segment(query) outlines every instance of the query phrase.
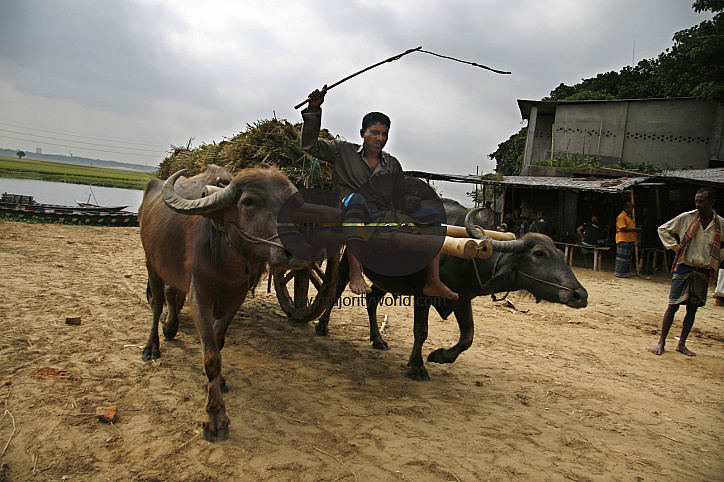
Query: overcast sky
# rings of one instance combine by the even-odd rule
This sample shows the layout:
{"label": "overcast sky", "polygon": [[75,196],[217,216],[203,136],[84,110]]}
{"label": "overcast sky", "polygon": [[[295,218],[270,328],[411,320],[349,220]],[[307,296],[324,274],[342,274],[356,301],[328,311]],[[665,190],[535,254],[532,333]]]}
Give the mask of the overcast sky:
{"label": "overcast sky", "polygon": [[[121,161],[158,166],[171,145],[185,145],[192,137],[194,146],[231,137],[256,121],[275,117],[297,122],[302,117],[294,107],[312,91],[384,59],[416,47],[513,73],[506,76],[417,52],[358,76],[327,93],[322,126],[350,141],[358,142],[361,117],[369,111],[383,111],[393,119],[387,150],[398,158],[405,169],[458,174],[491,173],[496,165],[487,156],[522,126],[516,99],[541,99],[561,83],[569,84],[658,55],[671,46],[673,34],[712,16],[693,12],[690,0],[435,0],[255,1],[247,0],[86,0],[0,0],[0,147]],[[459,200],[471,186],[439,183],[442,194]]]}

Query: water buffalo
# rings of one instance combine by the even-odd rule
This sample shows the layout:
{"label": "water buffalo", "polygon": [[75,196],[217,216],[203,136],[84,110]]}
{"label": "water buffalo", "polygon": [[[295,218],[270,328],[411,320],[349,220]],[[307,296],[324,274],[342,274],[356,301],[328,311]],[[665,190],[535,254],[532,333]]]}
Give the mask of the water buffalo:
{"label": "water buffalo", "polygon": [[288,269],[298,268],[307,264],[290,255],[277,240],[276,220],[281,204],[297,190],[282,172],[274,168],[252,168],[238,172],[227,187],[201,199],[186,199],[175,193],[174,184],[185,171],[179,171],[164,182],[154,179],[147,184],[139,214],[141,240],[145,251],[153,313],[152,329],[141,358],[145,360],[160,357],[158,326],[165,298],[166,284],[177,293],[188,294],[190,314],[201,342],[204,368],[208,379],[207,418],[203,425],[205,439],[212,441],[227,439],[229,423],[221,393],[224,388],[220,351],[223,347],[227,328],[249,291],[256,285],[266,268],[266,263]]}
{"label": "water buffalo", "polygon": [[[428,362],[451,363],[472,344],[474,328],[471,300],[478,296],[527,289],[537,301],[545,300],[577,308],[587,307],[588,293],[580,284],[549,237],[534,233],[530,233],[514,241],[491,241],[494,253],[490,258],[469,260],[442,254],[440,264],[440,279],[460,296],[458,300],[448,300],[441,298],[428,298],[422,295],[425,278],[424,270],[407,276],[399,277],[383,276],[365,268],[365,274],[373,283],[372,292],[367,295],[366,303],[370,322],[370,340],[377,349],[389,349],[381,335],[377,323],[377,307],[380,300],[388,293],[414,297],[414,342],[408,365],[410,377],[417,380],[430,380],[429,375],[423,363],[422,348],[428,334],[428,317],[430,306],[435,308],[443,319],[454,313],[460,329],[460,340],[453,346],[447,349],[439,348],[428,355]],[[471,237],[481,238],[482,234],[473,225],[473,219],[478,210],[469,211],[457,202],[445,198],[443,202],[449,224],[464,225]],[[340,266],[340,278],[336,297],[340,297],[348,281],[347,262],[344,258]],[[332,302],[319,320],[316,331],[320,335],[327,335]]]}
{"label": "water buffalo", "polygon": [[[224,168],[210,163],[206,170],[190,178],[180,176],[173,187],[177,195],[185,199],[198,199],[204,196],[204,189],[210,186],[221,188],[228,186],[233,179],[233,175]],[[178,290],[167,284],[164,291],[167,310],[163,312],[160,319],[164,336],[168,341],[175,337],[178,327],[178,315],[185,302],[185,293]],[[147,301],[152,305],[150,282],[147,286]],[[156,357],[160,356],[160,352],[155,351]]]}

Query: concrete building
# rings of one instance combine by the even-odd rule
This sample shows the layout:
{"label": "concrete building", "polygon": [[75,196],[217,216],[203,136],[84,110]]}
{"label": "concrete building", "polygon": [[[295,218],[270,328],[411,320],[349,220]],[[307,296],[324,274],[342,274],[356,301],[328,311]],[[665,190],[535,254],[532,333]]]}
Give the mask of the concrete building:
{"label": "concrete building", "polygon": [[527,174],[531,165],[539,161],[566,154],[578,153],[583,155],[600,157],[602,166],[623,163],[653,165],[668,169],[702,169],[724,166],[724,106],[714,101],[691,98],[668,99],[614,100],[598,101],[541,101],[517,100],[523,118],[528,120],[528,132],[523,163],[523,174]]}

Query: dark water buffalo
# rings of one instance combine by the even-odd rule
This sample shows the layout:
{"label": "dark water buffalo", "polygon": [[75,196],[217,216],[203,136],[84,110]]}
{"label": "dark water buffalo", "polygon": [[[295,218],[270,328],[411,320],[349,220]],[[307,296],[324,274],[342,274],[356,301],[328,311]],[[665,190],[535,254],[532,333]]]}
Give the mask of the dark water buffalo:
{"label": "dark water buffalo", "polygon": [[[277,241],[276,219],[282,203],[296,190],[286,176],[275,168],[256,168],[239,171],[226,188],[202,199],[186,199],[175,193],[174,184],[184,171],[177,172],[165,182],[153,180],[147,185],[139,214],[141,237],[146,256],[153,313],[152,329],[143,354],[144,360],[160,357],[158,326],[168,285],[173,293],[188,294],[190,314],[201,342],[204,367],[208,380],[207,419],[203,424],[205,438],[211,441],[227,439],[229,423],[221,393],[224,388],[220,351],[223,347],[227,328],[249,291],[256,285],[266,268],[266,263],[288,269],[301,268],[305,263],[292,257]],[[167,336],[175,333],[175,327],[168,327]]]}
{"label": "dark water buffalo", "polygon": [[[373,283],[372,292],[367,295],[367,307],[370,323],[370,339],[376,349],[387,349],[388,345],[381,336],[377,323],[377,307],[380,300],[388,293],[412,297],[414,306],[414,345],[409,360],[409,377],[418,380],[429,380],[429,375],[423,363],[422,348],[428,333],[428,318],[430,306],[434,307],[443,319],[454,313],[460,329],[460,339],[453,347],[436,349],[428,357],[428,362],[451,363],[472,344],[474,328],[471,300],[478,296],[511,291],[526,290],[532,294],[537,301],[545,300],[575,308],[587,307],[588,293],[580,284],[549,237],[530,233],[514,241],[491,241],[494,253],[490,258],[470,260],[442,254],[440,264],[440,278],[446,285],[459,294],[458,300],[425,297],[422,293],[425,282],[425,270],[407,276],[399,277],[384,276],[366,269],[365,274]],[[444,206],[449,224],[466,225],[466,214],[468,232],[473,238],[482,236],[472,225],[472,220],[479,210],[468,211],[457,202],[445,199]],[[340,268],[340,281],[336,297],[341,295],[348,281],[348,262],[343,258]],[[319,320],[316,330],[319,335],[327,335],[330,312],[334,302],[328,308]]]}

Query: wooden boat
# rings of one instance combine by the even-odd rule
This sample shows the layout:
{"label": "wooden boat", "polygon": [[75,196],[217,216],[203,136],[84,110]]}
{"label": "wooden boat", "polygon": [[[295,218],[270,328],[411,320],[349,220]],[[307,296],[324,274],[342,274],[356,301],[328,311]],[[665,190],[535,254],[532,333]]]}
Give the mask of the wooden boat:
{"label": "wooden boat", "polygon": [[0,216],[19,219],[37,219],[43,221],[76,224],[123,226],[138,226],[138,217],[137,213],[120,210],[110,211],[102,207],[67,206],[38,203],[30,196],[3,193],[0,199]]}
{"label": "wooden boat", "polygon": [[129,206],[103,206],[87,202],[83,202],[75,200],[79,207],[89,210],[99,211],[116,212],[121,211],[127,208]]}

